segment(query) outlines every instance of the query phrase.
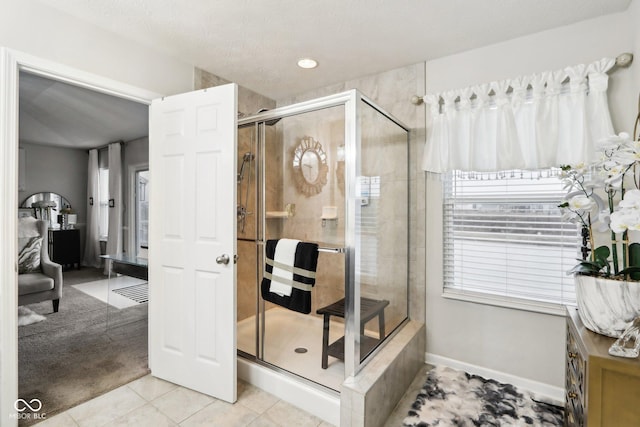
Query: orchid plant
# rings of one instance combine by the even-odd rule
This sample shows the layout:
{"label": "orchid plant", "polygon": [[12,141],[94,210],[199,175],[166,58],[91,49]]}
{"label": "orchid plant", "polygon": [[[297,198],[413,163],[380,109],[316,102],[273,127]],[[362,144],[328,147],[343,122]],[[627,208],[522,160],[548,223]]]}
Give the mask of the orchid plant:
{"label": "orchid plant", "polygon": [[[632,140],[628,134],[621,133],[602,142],[600,149],[602,155],[600,160],[590,165],[561,166],[561,178],[567,191],[564,202],[558,206],[563,210],[564,219],[580,224],[582,228],[582,260],[567,274],[580,274],[625,279],[629,277],[635,280],[640,279],[640,243],[629,243],[629,231],[640,231],[640,141]],[[608,243],[594,249],[594,231],[609,233]]]}

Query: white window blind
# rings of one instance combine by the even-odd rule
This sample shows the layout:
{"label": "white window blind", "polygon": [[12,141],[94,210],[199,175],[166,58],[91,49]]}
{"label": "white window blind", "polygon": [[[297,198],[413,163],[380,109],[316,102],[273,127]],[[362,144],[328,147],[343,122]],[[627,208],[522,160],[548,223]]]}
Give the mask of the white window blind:
{"label": "white window blind", "polygon": [[575,304],[573,277],[565,274],[575,265],[578,254],[578,230],[577,225],[563,221],[558,206],[565,193],[555,170],[538,171],[513,171],[493,173],[480,173],[453,171],[446,174],[444,180],[444,295],[458,297],[466,295],[504,302],[509,306],[510,302],[553,307],[562,304]]}

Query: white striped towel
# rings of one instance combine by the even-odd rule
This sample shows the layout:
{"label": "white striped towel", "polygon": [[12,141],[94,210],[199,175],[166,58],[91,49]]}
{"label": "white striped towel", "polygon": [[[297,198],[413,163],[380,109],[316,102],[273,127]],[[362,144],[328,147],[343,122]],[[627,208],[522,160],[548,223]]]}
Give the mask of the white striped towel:
{"label": "white striped towel", "polygon": [[297,246],[300,241],[292,239],[280,239],[276,246],[274,257],[274,261],[291,267],[291,268],[287,270],[273,266],[272,277],[269,291],[280,296],[290,296],[293,288],[290,284],[293,279],[293,269],[295,261],[295,257]]}

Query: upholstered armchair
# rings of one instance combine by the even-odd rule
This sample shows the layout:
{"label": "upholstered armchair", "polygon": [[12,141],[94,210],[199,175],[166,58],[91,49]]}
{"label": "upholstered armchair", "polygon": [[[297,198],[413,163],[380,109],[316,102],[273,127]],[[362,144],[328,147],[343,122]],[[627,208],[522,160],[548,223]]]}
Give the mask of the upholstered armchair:
{"label": "upholstered armchair", "polygon": [[18,283],[18,302],[20,306],[50,300],[53,304],[53,311],[58,312],[60,299],[62,294],[63,279],[62,274],[62,266],[50,260],[48,252],[48,222],[30,217],[19,219],[19,253],[18,262],[19,266]]}

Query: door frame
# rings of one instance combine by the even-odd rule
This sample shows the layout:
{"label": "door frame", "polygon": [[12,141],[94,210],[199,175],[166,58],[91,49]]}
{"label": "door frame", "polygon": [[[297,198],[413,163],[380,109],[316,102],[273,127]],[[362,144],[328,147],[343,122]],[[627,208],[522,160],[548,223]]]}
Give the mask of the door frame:
{"label": "door frame", "polygon": [[0,345],[0,403],[0,425],[17,426],[17,419],[10,416],[15,413],[14,404],[18,397],[17,300],[17,226],[18,192],[18,153],[19,137],[18,130],[19,92],[18,88],[20,71],[26,71],[37,75],[143,104],[150,105],[152,100],[162,95],[107,78],[0,46],[0,170],[4,171],[0,176],[0,216],[0,263]]}

